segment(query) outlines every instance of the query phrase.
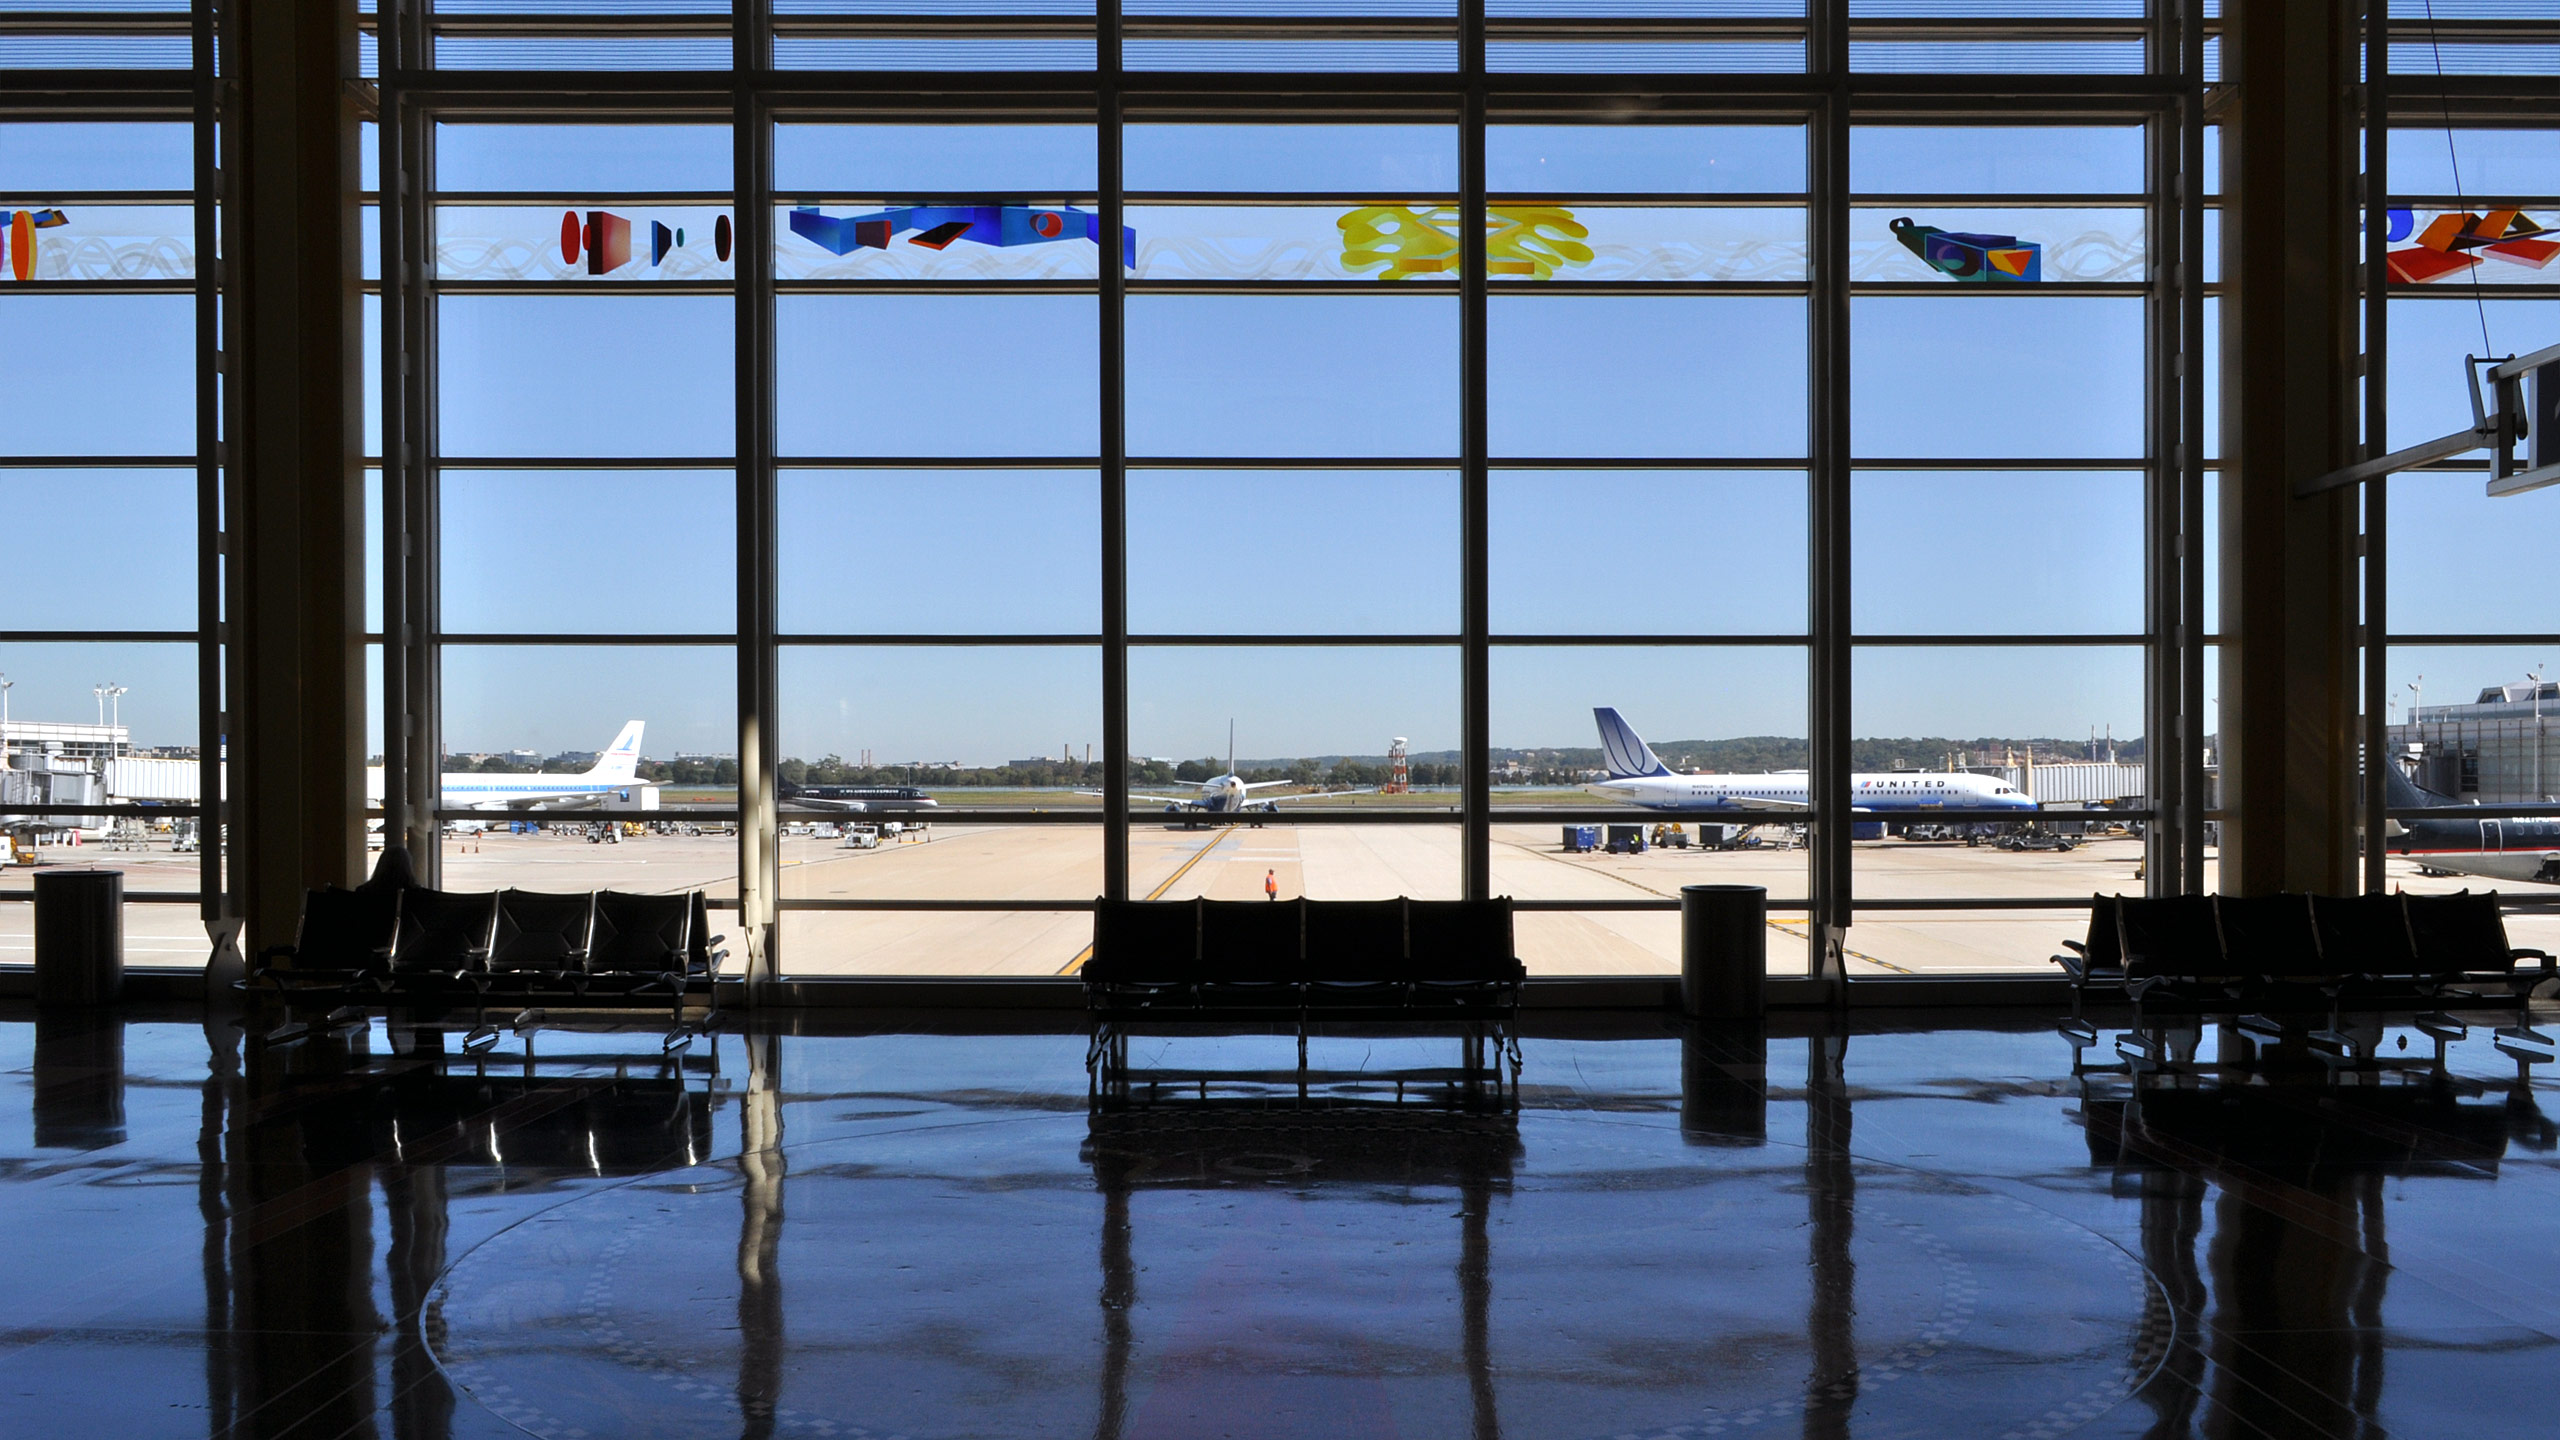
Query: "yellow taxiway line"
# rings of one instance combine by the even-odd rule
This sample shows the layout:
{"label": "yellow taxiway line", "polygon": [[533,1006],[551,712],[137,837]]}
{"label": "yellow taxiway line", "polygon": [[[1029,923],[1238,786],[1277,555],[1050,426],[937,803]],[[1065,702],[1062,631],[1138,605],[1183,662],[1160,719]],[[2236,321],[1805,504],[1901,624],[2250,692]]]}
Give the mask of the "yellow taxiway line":
{"label": "yellow taxiway line", "polygon": [[[1208,842],[1190,856],[1163,881],[1143,898],[1150,901],[1158,899],[1231,834],[1237,827],[1231,824],[1221,828]],[[1090,942],[1057,974],[1064,975],[1076,975],[1090,958],[1093,948]]]}

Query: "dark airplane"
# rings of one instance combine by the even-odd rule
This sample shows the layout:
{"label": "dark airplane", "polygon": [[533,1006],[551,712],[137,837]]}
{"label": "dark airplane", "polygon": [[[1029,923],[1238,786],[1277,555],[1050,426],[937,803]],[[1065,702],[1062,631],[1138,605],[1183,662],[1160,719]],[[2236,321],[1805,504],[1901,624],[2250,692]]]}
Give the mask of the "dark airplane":
{"label": "dark airplane", "polygon": [[[2560,819],[2424,818],[2391,821],[2386,828],[2386,851],[2407,856],[2428,869],[2507,880],[2560,884]],[[2388,808],[2455,807],[2462,803],[2419,787],[2394,763],[2384,773]]]}

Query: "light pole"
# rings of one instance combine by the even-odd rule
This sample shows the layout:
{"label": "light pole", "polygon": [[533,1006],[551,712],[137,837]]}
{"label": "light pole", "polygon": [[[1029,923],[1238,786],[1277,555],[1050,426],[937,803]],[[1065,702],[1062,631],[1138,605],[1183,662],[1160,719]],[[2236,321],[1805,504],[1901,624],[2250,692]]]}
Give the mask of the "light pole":
{"label": "light pole", "polygon": [[9,768],[8,727],[8,692],[15,683],[0,674],[0,771]]}
{"label": "light pole", "polygon": [[2539,701],[2541,692],[2543,669],[2547,661],[2527,673],[2532,686],[2532,707],[2534,738],[2534,791],[2537,800],[2548,799],[2543,786],[2543,734],[2539,716]]}
{"label": "light pole", "polygon": [[113,682],[106,682],[94,688],[105,710],[100,722],[108,726],[109,760],[116,758],[116,748],[113,726],[120,722],[120,698],[129,688]]}

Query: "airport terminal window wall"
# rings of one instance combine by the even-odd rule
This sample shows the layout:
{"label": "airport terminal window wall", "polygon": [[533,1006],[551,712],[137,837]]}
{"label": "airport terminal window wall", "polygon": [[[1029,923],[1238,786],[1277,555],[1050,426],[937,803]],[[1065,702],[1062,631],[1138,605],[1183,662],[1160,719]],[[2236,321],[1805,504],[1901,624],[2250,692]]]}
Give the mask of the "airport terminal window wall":
{"label": "airport terminal window wall", "polygon": [[[435,257],[387,300],[387,403],[424,442],[401,477],[432,577],[405,595],[423,641],[402,666],[419,731],[471,767],[571,766],[628,720],[645,720],[648,764],[603,844],[591,815],[550,834],[447,834],[454,883],[712,885],[750,927],[778,923],[778,973],[1071,973],[1094,895],[1512,893],[1538,973],[1667,974],[1676,965],[1677,888],[1696,879],[1766,883],[1776,905],[1772,968],[1804,973],[1818,922],[1853,930],[1852,975],[2043,968],[2052,932],[2089,891],[2140,885],[2130,827],[2064,855],[1926,838],[2008,818],[1939,812],[1885,838],[1830,799],[1858,773],[1990,778],[2076,761],[2071,804],[2106,806],[2104,825],[2147,826],[2182,657],[2171,555],[2199,518],[2189,391],[2165,378],[2195,316],[2173,281],[2188,219],[2168,203],[2200,119],[2206,45],[2176,11],[2054,4],[1991,31],[1838,1],[1771,15],[1702,4],[1674,39],[1536,0],[1361,18],[1246,14],[1211,39],[1158,5],[1077,25],[966,9],[915,39],[897,19],[828,5],[618,35],[602,11],[499,27],[447,6],[385,81],[386,150],[414,157],[385,229],[416,226]],[[1680,768],[1796,776],[1801,794],[1709,838],[1693,818],[1630,811],[1587,785],[1600,765],[1594,706],[1614,706]],[[1682,849],[1576,854],[1564,826],[1682,820]],[[1279,807],[1238,821],[1168,807],[1231,770]],[[916,786],[938,801],[928,818],[850,792]]]}
{"label": "airport terminal window wall", "polygon": [[[2560,754],[2551,691],[2536,699],[2560,640],[2534,578],[2560,536],[2551,490],[2489,498],[2486,457],[2475,453],[2400,475],[2373,489],[2388,514],[2367,519],[2385,543],[2368,546],[2369,733],[2425,793],[2388,800],[2396,827],[2379,867],[2385,884],[2415,891],[2494,887],[2506,895],[2515,942],[2549,948],[2560,941],[2560,902],[2539,830],[2559,816]],[[2517,27],[2498,45],[2395,46],[2385,183],[2367,223],[2388,284],[2378,320],[2388,364],[2370,438],[2377,453],[2452,432],[2472,423],[2464,357],[2521,355],[2560,343],[2560,247],[2547,243],[2560,215],[2560,98],[2546,80],[2560,26]]]}
{"label": "airport terminal window wall", "polygon": [[211,207],[200,204],[189,12],[183,4],[143,17],[61,12],[0,37],[0,67],[77,67],[39,94],[0,92],[0,350],[14,358],[0,407],[0,512],[9,558],[0,614],[0,927],[0,966],[31,961],[32,877],[40,867],[103,861],[125,872],[127,957],[135,967],[201,966],[222,880],[219,844],[201,845],[206,688],[218,682],[209,533],[217,477],[208,466],[213,302],[199,259],[210,246]]}

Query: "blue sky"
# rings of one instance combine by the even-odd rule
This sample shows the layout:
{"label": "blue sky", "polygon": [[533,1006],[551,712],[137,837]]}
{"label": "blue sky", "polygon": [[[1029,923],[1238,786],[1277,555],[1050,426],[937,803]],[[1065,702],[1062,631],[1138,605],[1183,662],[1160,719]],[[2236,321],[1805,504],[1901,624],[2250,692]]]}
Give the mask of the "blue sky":
{"label": "blue sky", "polygon": [[[1128,306],[1129,446],[1138,458],[1227,456],[1284,466],[1136,469],[1129,486],[1132,624],[1144,634],[1448,634],[1456,628],[1457,305],[1448,285],[1341,295],[1139,295]],[[1510,467],[1493,479],[1494,627],[1502,633],[1801,635],[1805,616],[1805,302],[1791,296],[1574,294],[1502,293],[1491,306],[1491,439]],[[779,577],[786,631],[804,634],[1090,634],[1099,624],[1095,412],[1096,303],[1088,296],[987,295],[788,296],[778,306],[779,434],[786,457],[932,457],[931,469],[785,467]],[[725,634],[734,618],[732,303],[724,297],[634,293],[444,298],[442,442],[450,458],[651,458],[673,466],[546,472],[502,464],[447,473],[446,624],[455,633]],[[2129,297],[1864,295],[1853,304],[1852,442],[1862,459],[2137,461],[2142,453],[2141,305]],[[1863,471],[1856,485],[1854,626],[1869,634],[2117,634],[2141,625],[2139,477],[2121,468],[1983,472],[1960,468]],[[1099,655],[1091,646],[793,647],[783,662],[783,751],[991,761],[1099,742]],[[1149,648],[1132,657],[1132,742],[1146,754],[1217,752],[1233,717],[1251,755],[1455,745],[1457,655],[1447,646]],[[187,299],[0,294],[0,352],[26,357],[0,410],[0,453],[183,455],[194,443]],[[595,748],[627,717],[649,720],[651,752],[733,749],[734,663],[713,646],[453,647],[446,660],[447,734],[455,748]],[[15,548],[0,628],[186,628],[193,615],[189,471],[0,471],[4,513],[41,516],[65,544]],[[1590,744],[1589,706],[1614,703],[1659,738],[1804,731],[1804,657],[1785,645],[1502,649],[1495,657],[1495,744]],[[1858,655],[1853,719],[1860,734],[2141,733],[2138,650],[1873,648]],[[1260,189],[1395,201],[1456,188],[1454,131],[1444,126],[1132,126],[1123,159],[1132,189],[1207,193]],[[1088,127],[782,126],[776,175],[785,200],[1089,192],[1096,170]],[[2424,477],[2394,487],[2397,627],[2438,631],[2536,626],[2552,506],[2480,499],[2476,478]],[[1516,193],[1762,195],[1803,184],[1802,133],[1790,127],[1517,127],[1489,139],[1491,184]],[[730,134],[720,127],[443,127],[439,181],[456,192],[719,192],[730,186]],[[1861,194],[2125,194],[2141,187],[2141,137],[2131,130],[1866,129],[1853,137],[1852,182]],[[5,647],[14,716],[85,719],[98,680],[127,683],[124,711],[143,743],[193,740],[193,658],[186,645],[89,642]],[[44,192],[185,185],[184,128],[0,125],[0,201],[48,203]],[[2458,356],[2481,345],[2475,307],[2450,290],[2394,305],[2393,436],[2406,441],[2463,423]],[[2466,132],[2462,178],[2471,193],[2560,193],[2560,146]],[[2436,650],[2406,657],[2438,697],[2512,677],[2541,656]],[[2560,340],[2555,302],[2500,299],[2486,309],[2500,350]],[[2394,143],[2401,189],[2451,189],[2440,132]],[[1560,471],[1538,461],[1575,454],[1654,462],[1635,469]]]}

